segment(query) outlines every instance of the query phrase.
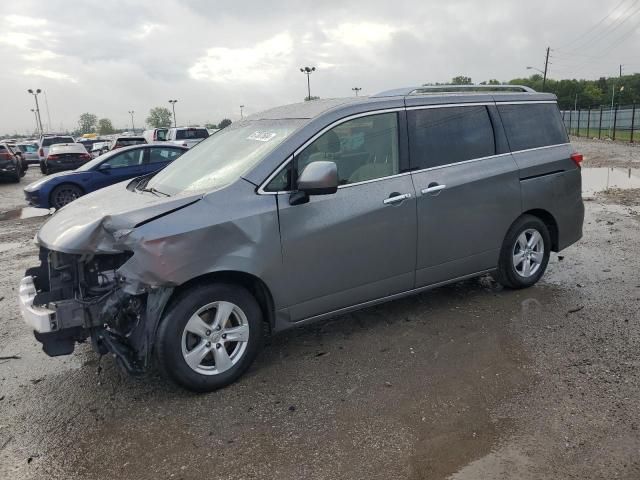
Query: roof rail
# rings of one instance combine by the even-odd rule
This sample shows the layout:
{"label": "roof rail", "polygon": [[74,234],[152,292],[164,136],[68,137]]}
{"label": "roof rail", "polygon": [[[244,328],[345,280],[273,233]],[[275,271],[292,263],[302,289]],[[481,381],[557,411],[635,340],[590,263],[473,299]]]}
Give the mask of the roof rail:
{"label": "roof rail", "polygon": [[443,93],[460,92],[516,92],[537,93],[532,88],[520,85],[503,85],[428,85],[416,87],[409,87],[390,90],[379,93],[372,97],[406,96]]}

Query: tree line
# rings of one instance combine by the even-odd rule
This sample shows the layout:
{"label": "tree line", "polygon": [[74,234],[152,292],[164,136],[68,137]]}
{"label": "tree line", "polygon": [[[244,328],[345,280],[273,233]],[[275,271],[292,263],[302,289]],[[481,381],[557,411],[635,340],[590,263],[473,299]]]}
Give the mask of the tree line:
{"label": "tree line", "polygon": [[[640,74],[624,75],[620,77],[601,77],[596,80],[586,80],[568,79],[558,80],[547,78],[543,89],[543,76],[538,73],[527,78],[516,78],[503,83],[496,79],[480,82],[479,85],[496,85],[501,84],[522,85],[530,87],[539,92],[548,92],[556,95],[560,109],[571,109],[576,105],[583,108],[610,105],[613,99],[614,104],[621,105],[629,105],[635,103],[640,103]],[[472,79],[467,76],[461,75],[453,78],[450,84],[459,85],[473,85]],[[424,84],[428,85],[439,85],[437,84]]]}
{"label": "tree line", "polygon": [[[100,135],[106,135],[121,132],[122,129],[118,130],[114,128],[110,119],[106,118],[99,118],[94,114],[86,112],[80,115],[78,123],[78,129],[73,133],[79,135],[90,133],[96,133]],[[173,116],[170,110],[165,107],[155,107],[150,110],[145,123],[152,128],[168,128],[172,126],[173,120]],[[228,126],[233,122],[229,119],[224,117],[218,124],[208,123],[204,126],[209,129],[221,129]]]}

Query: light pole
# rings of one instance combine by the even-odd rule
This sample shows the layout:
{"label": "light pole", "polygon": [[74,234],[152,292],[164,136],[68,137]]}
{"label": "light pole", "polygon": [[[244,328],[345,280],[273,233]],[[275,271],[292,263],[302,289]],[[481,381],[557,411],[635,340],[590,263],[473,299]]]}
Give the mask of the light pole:
{"label": "light pole", "polygon": [[37,131],[39,127],[38,123],[38,119],[37,112],[35,109],[30,109],[34,114],[36,125],[36,129]]}
{"label": "light pole", "polygon": [[28,93],[32,94],[34,96],[36,107],[36,111],[38,123],[39,130],[41,136],[43,133],[43,129],[40,114],[37,96],[40,92],[41,94],[41,89],[36,89],[35,93],[32,89],[28,89]]}
{"label": "light pole", "polygon": [[177,127],[177,122],[175,112],[175,102],[176,104],[178,100],[176,99],[171,100],[167,101],[172,105],[174,122],[174,127]]}
{"label": "light pole", "polygon": [[356,98],[359,94],[359,92],[363,89],[359,87],[353,87],[352,89],[355,93]]}
{"label": "light pole", "polygon": [[132,110],[127,112],[131,115],[132,128],[133,132],[135,134],[134,117],[134,113],[136,113]]}
{"label": "light pole", "polygon": [[315,67],[311,67],[305,66],[307,67],[301,67],[300,70],[303,73],[307,76],[308,91],[308,95],[307,100],[311,100],[310,85],[310,76],[316,69]]}
{"label": "light pole", "polygon": [[243,119],[243,111],[244,105],[240,105],[240,111],[241,119]]}

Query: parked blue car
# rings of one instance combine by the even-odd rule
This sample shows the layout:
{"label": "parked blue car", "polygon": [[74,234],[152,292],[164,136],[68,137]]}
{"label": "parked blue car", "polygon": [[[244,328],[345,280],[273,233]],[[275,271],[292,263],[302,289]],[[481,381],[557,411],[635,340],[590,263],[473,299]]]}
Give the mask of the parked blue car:
{"label": "parked blue car", "polygon": [[45,177],[27,186],[24,190],[25,198],[30,205],[42,208],[60,208],[81,196],[99,189],[133,178],[155,172],[163,168],[189,149],[174,144],[152,144],[136,145],[113,150],[88,162],[75,170],[63,172]]}

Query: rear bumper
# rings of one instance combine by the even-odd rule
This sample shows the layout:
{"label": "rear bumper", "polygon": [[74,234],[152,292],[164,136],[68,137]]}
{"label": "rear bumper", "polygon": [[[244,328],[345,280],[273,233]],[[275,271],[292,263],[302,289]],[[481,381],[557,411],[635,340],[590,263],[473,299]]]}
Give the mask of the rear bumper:
{"label": "rear bumper", "polygon": [[21,313],[24,321],[31,329],[39,333],[50,333],[56,329],[56,312],[48,308],[32,305],[37,294],[36,288],[32,276],[26,276],[20,282],[18,299]]}
{"label": "rear bumper", "polygon": [[1,166],[0,167],[0,176],[3,177],[14,177],[18,170],[18,164],[9,163]]}

